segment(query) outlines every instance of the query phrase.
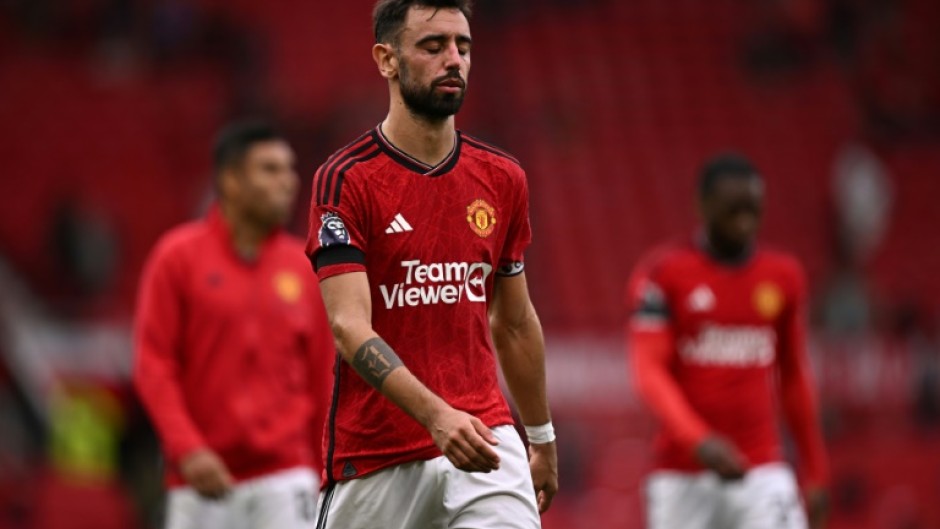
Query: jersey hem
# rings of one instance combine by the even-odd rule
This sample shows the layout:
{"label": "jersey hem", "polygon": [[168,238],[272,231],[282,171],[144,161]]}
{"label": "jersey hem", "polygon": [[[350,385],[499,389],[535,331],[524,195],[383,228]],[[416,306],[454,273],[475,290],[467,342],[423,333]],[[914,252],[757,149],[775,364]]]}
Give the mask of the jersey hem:
{"label": "jersey hem", "polygon": [[[350,456],[346,457],[339,455],[335,457],[333,467],[335,482],[340,482],[364,478],[391,467],[418,461],[427,461],[444,455],[436,445],[421,447],[403,454]],[[343,467],[350,463],[354,467],[358,466],[367,469],[352,476],[343,476]],[[514,425],[513,420],[498,420],[486,424],[489,429],[509,425]],[[325,488],[326,483],[322,484]]]}
{"label": "jersey hem", "polygon": [[[230,470],[233,478],[238,483],[275,473],[295,468],[310,468],[316,475],[321,474],[311,460],[299,459],[294,460],[282,461],[249,470],[237,471]],[[167,469],[165,473],[164,484],[167,489],[175,489],[189,486],[178,471],[174,469]]]}

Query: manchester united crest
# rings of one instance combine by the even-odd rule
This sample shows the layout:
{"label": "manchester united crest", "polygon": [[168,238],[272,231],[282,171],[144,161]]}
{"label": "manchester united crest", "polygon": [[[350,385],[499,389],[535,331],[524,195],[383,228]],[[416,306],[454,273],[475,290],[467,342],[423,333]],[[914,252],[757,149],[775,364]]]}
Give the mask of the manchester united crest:
{"label": "manchester united crest", "polygon": [[783,308],[784,302],[784,297],[782,291],[776,284],[769,282],[761,282],[755,289],[753,295],[754,306],[759,314],[768,320],[772,320],[777,317]]}
{"label": "manchester united crest", "polygon": [[481,199],[477,199],[467,207],[467,220],[472,230],[479,236],[484,238],[490,236],[494,230],[497,220],[495,214],[495,209],[485,201]]}
{"label": "manchester united crest", "polygon": [[299,300],[302,292],[302,284],[300,279],[295,273],[284,271],[275,275],[274,280],[274,287],[277,294],[284,302],[293,304]]}

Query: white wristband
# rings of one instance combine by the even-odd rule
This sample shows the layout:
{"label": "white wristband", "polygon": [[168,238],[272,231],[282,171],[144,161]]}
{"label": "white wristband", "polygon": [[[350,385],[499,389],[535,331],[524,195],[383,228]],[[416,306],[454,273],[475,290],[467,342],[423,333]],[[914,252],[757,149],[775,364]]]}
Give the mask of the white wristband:
{"label": "white wristband", "polygon": [[525,431],[530,444],[547,444],[555,441],[556,438],[554,428],[551,422],[537,426],[524,426]]}

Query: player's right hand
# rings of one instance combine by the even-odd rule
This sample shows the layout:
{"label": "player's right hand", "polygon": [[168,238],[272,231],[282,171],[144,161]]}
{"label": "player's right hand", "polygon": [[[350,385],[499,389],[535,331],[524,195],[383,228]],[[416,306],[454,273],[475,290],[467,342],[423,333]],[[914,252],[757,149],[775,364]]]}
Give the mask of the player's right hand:
{"label": "player's right hand", "polygon": [[529,456],[530,468],[538,506],[539,513],[545,513],[550,507],[554,497],[559,488],[557,453],[557,443],[553,442],[545,444],[529,444]]}
{"label": "player's right hand", "polygon": [[812,487],[805,491],[805,498],[808,520],[810,529],[823,529],[826,525],[829,508],[829,500],[827,491],[820,487]]}
{"label": "player's right hand", "polygon": [[230,492],[234,484],[234,480],[222,460],[212,451],[208,449],[201,449],[184,456],[181,460],[179,466],[181,474],[188,484],[202,496],[212,499],[220,499]]}
{"label": "player's right hand", "polygon": [[500,459],[492,447],[498,445],[498,441],[490,429],[477,418],[464,412],[452,408],[448,408],[438,413],[430,425],[429,430],[435,443],[445,456],[456,468],[469,472],[482,472],[487,473],[499,468]]}
{"label": "player's right hand", "polygon": [[731,442],[717,435],[711,435],[698,444],[695,450],[696,456],[701,464],[707,468],[717,473],[723,481],[738,480],[744,477],[747,467],[746,459]]}

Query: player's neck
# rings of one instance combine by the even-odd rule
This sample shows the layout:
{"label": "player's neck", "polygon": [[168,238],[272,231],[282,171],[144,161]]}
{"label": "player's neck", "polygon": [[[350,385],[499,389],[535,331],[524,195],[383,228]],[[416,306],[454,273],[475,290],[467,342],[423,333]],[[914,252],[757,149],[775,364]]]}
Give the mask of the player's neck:
{"label": "player's neck", "polygon": [[380,126],[383,134],[395,147],[412,157],[430,166],[436,166],[449,156],[454,147],[455,137],[454,116],[441,121],[430,121],[413,114],[402,104],[393,106],[385,120]]}
{"label": "player's neck", "polygon": [[253,261],[257,260],[262,245],[265,239],[271,234],[271,230],[248,220],[234,208],[224,203],[220,205],[220,210],[228,228],[230,240],[238,256],[247,261]]}
{"label": "player's neck", "polygon": [[718,238],[705,234],[700,238],[700,245],[703,251],[707,254],[714,260],[722,264],[734,266],[741,265],[749,261],[754,252],[754,243],[743,246],[724,243]]}

